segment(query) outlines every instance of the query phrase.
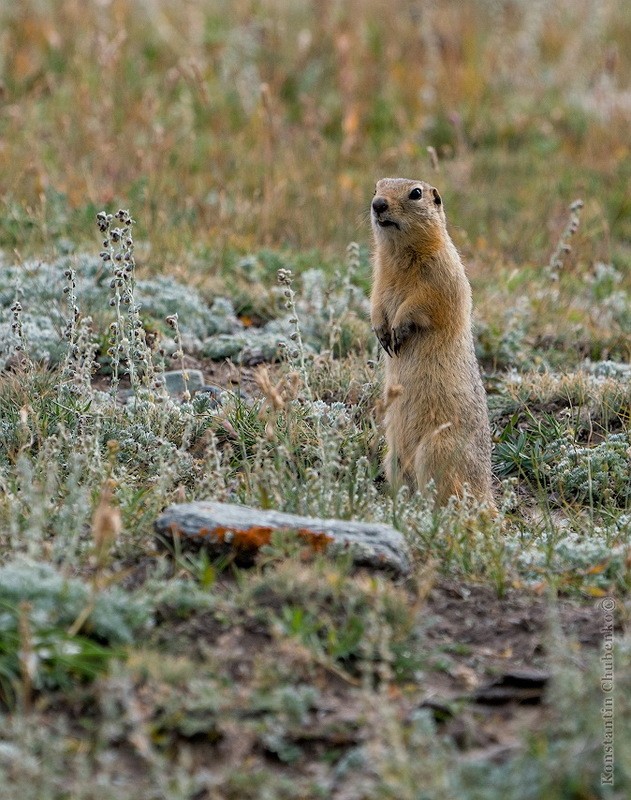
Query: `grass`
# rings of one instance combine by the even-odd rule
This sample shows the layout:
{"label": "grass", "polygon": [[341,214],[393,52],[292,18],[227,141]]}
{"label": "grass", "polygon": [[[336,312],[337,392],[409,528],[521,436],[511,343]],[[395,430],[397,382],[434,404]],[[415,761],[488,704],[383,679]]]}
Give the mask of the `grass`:
{"label": "grass", "polygon": [[[630,420],[631,410],[629,152],[631,13],[624,2],[494,3],[381,3],[73,2],[48,4],[30,0],[0,9],[5,48],[0,77],[5,113],[0,121],[0,308],[0,798],[200,798],[624,798],[630,790],[629,642],[625,627],[631,576]],[[404,491],[392,497],[382,474],[379,355],[367,314],[370,239],[366,211],[375,179],[394,173],[427,178],[440,187],[454,239],[468,266],[474,294],[476,343],[489,398],[499,516],[495,519],[453,503],[442,509]],[[166,552],[154,538],[153,521],[167,503],[209,498],[301,513],[392,523],[404,533],[413,552],[414,570],[405,582],[355,571],[345,559],[306,558],[298,540],[274,538],[250,570],[187,551]],[[549,675],[542,704],[489,708],[476,701],[476,690],[500,675],[536,667]],[[605,601],[615,603],[615,683],[610,695],[602,685]],[[201,369],[214,391],[169,395],[168,371]],[[615,698],[614,783],[604,783],[603,702]]]}

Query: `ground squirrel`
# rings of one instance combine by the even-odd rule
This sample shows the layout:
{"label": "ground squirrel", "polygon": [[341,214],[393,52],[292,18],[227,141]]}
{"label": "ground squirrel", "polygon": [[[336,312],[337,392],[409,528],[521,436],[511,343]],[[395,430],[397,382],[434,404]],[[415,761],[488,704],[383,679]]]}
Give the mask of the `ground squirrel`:
{"label": "ground squirrel", "polygon": [[462,497],[466,483],[472,496],[492,506],[491,475],[491,441],[486,398],[475,353],[471,327],[471,289],[459,255],[447,231],[443,203],[437,189],[422,181],[386,177],[378,182],[370,210],[375,244],[371,318],[372,326],[386,354],[385,379],[387,457],[385,466],[388,479],[395,488],[403,482],[422,491],[433,478],[439,504],[444,504],[452,495]]}

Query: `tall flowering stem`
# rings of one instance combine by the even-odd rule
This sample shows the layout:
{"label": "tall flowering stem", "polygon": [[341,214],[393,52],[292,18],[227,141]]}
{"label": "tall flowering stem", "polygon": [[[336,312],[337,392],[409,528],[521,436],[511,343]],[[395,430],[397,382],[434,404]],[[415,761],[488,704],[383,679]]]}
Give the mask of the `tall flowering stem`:
{"label": "tall flowering stem", "polygon": [[129,377],[132,390],[136,393],[146,384],[155,383],[156,377],[152,356],[139,313],[140,309],[134,299],[135,273],[134,244],[132,230],[134,222],[128,211],[120,209],[114,216],[103,211],[97,214],[97,225],[104,236],[103,249],[100,254],[104,266],[112,275],[110,282],[112,293],[109,303],[115,310],[115,318],[110,327],[110,346],[107,352],[110,357],[112,370],[111,390],[114,395],[118,392],[121,372],[124,367]]}
{"label": "tall flowering stem", "polygon": [[277,278],[279,283],[283,288],[283,294],[285,298],[285,307],[290,313],[289,322],[293,329],[289,337],[294,344],[289,351],[290,357],[297,362],[302,379],[307,399],[312,400],[312,393],[309,384],[305,358],[305,351],[301,333],[300,325],[295,305],[295,293],[292,288],[292,284],[293,276],[291,271],[287,269],[279,269],[277,273]]}

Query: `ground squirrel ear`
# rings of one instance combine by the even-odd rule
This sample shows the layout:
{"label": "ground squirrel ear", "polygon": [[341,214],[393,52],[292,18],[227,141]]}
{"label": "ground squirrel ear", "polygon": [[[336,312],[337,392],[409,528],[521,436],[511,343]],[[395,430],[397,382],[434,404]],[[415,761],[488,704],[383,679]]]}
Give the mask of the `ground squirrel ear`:
{"label": "ground squirrel ear", "polygon": [[440,206],[442,204],[442,200],[440,195],[438,191],[434,188],[432,190],[435,204]]}

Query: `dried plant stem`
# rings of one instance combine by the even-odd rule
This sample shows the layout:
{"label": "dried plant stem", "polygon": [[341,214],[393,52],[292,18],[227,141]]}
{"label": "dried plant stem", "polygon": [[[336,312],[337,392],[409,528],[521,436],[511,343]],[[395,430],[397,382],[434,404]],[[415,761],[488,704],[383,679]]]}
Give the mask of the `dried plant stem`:
{"label": "dried plant stem", "polygon": [[547,266],[548,277],[554,281],[558,280],[560,270],[562,269],[564,257],[572,251],[569,241],[578,229],[580,222],[580,211],[584,205],[582,200],[577,199],[569,207],[570,216]]}
{"label": "dried plant stem", "polygon": [[188,389],[188,374],[185,365],[184,358],[184,354],[180,329],[179,330],[178,314],[169,315],[166,319],[167,324],[173,329],[176,346],[176,349],[172,356],[175,359],[179,359],[182,373],[182,378],[184,385],[184,391],[182,394],[183,399],[187,401],[191,399],[191,395]]}

